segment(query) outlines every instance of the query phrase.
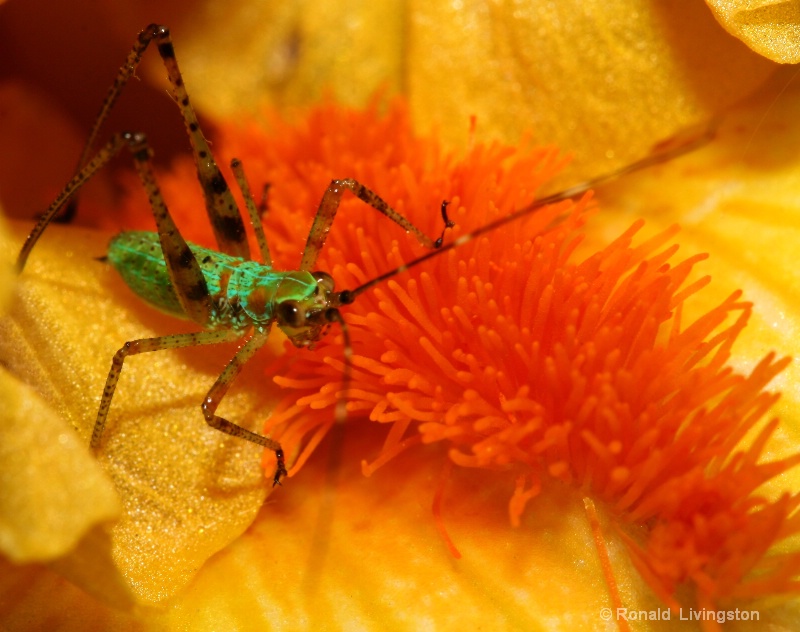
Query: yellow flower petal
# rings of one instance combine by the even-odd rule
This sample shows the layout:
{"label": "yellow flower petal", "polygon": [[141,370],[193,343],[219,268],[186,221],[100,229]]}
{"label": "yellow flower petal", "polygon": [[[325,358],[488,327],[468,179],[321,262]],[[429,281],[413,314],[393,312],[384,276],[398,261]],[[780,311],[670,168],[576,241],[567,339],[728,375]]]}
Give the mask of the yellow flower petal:
{"label": "yellow flower petal", "polygon": [[719,22],[730,34],[742,41],[753,50],[774,61],[782,63],[797,63],[800,59],[800,6],[792,0],[706,0]]}
{"label": "yellow flower petal", "polygon": [[[474,490],[469,495],[445,495],[443,510],[448,529],[463,555],[459,561],[451,556],[431,520],[430,501],[437,488],[442,455],[434,448],[427,455],[396,459],[394,472],[386,468],[368,479],[360,475],[359,459],[379,443],[383,434],[366,424],[355,424],[347,429],[335,482],[329,482],[325,446],[284,491],[265,504],[252,527],[208,562],[191,582],[160,609],[121,612],[99,604],[48,571],[34,573],[0,566],[0,593],[11,590],[7,582],[23,587],[15,603],[0,603],[0,622],[14,630],[35,630],[54,618],[64,632],[92,629],[221,629],[320,630],[348,623],[366,630],[410,630],[433,625],[438,629],[469,627],[478,621],[489,630],[542,630],[563,629],[591,632],[603,628],[602,609],[610,605],[580,495],[559,484],[545,485],[535,510],[527,512],[519,529],[509,528],[505,501],[509,490],[495,488],[482,471],[456,470],[448,487]],[[625,608],[664,613],[665,609],[633,567],[623,545],[598,506]],[[734,628],[739,632],[755,632],[770,624],[789,631],[797,626],[797,603],[760,610],[761,621]],[[671,622],[642,623],[634,631],[699,630],[699,626],[672,616]]]}
{"label": "yellow flower petal", "polygon": [[[568,149],[576,159],[562,182],[611,170],[648,153],[654,144],[687,127],[706,121],[751,92],[773,72],[775,66],[726,35],[703,4],[688,2],[664,8],[639,0],[507,3],[455,2],[370,3],[357,0],[336,0],[318,4],[310,12],[303,3],[260,4],[242,0],[233,9],[210,2],[193,15],[185,33],[176,33],[176,43],[193,95],[207,113],[223,118],[259,105],[266,98],[280,106],[312,103],[331,91],[341,103],[362,105],[380,87],[401,91],[409,98],[416,127],[421,131],[435,127],[454,147],[463,147],[471,133],[468,120],[475,115],[477,139],[496,138],[514,144],[526,132],[534,131],[538,142]],[[208,54],[225,50],[231,54]]]}
{"label": "yellow flower petal", "polygon": [[[209,557],[241,534],[253,519],[269,489],[259,466],[261,449],[225,437],[204,423],[199,404],[234,350],[226,349],[143,355],[127,359],[98,457],[123,502],[123,516],[112,528],[113,558],[139,602],[158,603],[181,589]],[[86,447],[112,355],[127,340],[187,330],[187,325],[156,314],[121,287],[111,268],[92,259],[104,254],[108,235],[50,226],[18,282],[18,293],[10,313],[0,321],[0,360],[16,375],[25,377],[78,433],[78,442]],[[220,411],[251,426],[266,415],[268,397],[256,370],[224,401]],[[28,226],[19,226],[0,245],[8,263],[23,241]],[[57,444],[64,431],[36,435]],[[40,508],[38,518],[43,521],[48,514]],[[45,482],[59,490],[49,475]],[[42,535],[34,539],[42,547]]]}
{"label": "yellow flower petal", "polygon": [[[367,479],[361,475],[359,461],[381,441],[381,434],[359,422],[347,428],[333,488],[325,479],[326,459],[317,457],[292,482],[291,493],[277,500],[277,506],[267,506],[247,534],[210,561],[208,567],[159,622],[178,628],[219,592],[219,577],[241,577],[240,588],[212,610],[203,612],[203,627],[233,626],[287,629],[323,629],[341,621],[367,630],[456,629],[478,621],[487,629],[532,630],[557,628],[591,630],[601,626],[600,611],[609,602],[580,496],[558,484],[546,487],[536,512],[530,512],[519,529],[509,529],[503,494],[482,472],[458,471],[448,485],[448,489],[471,489],[470,495],[446,495],[443,510],[450,533],[464,556],[454,560],[436,530],[429,505],[438,485],[442,454],[434,448],[425,456],[398,460],[396,469],[379,472]],[[613,558],[627,603],[650,610],[660,606],[631,565],[607,524]]]}
{"label": "yellow flower petal", "polygon": [[[423,523],[422,517],[427,514],[428,495],[420,502],[414,486],[417,480],[409,477],[407,483],[394,477],[388,481],[388,490],[402,485],[406,494],[393,496],[385,493],[387,486],[382,486],[383,492],[377,497],[374,490],[366,497],[369,501],[360,505],[353,502],[339,504],[348,519],[346,537],[331,540],[340,556],[326,557],[314,549],[307,559],[303,554],[302,545],[311,541],[308,537],[301,539],[302,530],[297,526],[304,523],[295,519],[297,515],[304,517],[310,514],[288,512],[285,517],[271,503],[262,513],[253,529],[218,556],[213,558],[207,568],[211,574],[202,573],[173,603],[173,608],[167,611],[163,619],[175,624],[184,623],[197,625],[198,621],[209,627],[225,627],[231,619],[241,615],[243,626],[252,621],[265,621],[274,627],[288,620],[287,626],[302,627],[306,620],[326,622],[325,616],[335,607],[340,618],[347,618],[359,612],[358,598],[364,594],[363,610],[370,610],[362,618],[369,626],[378,627],[391,614],[397,613],[404,617],[398,625],[428,621],[446,616],[453,611],[453,594],[459,604],[478,604],[475,610],[464,608],[462,624],[467,624],[476,612],[482,621],[512,626],[519,621],[509,619],[508,610],[523,610],[518,616],[527,615],[529,606],[536,616],[523,622],[532,626],[539,624],[551,611],[533,606],[541,592],[542,582],[547,584],[548,594],[540,599],[549,599],[551,593],[569,595],[572,587],[565,579],[575,580],[578,592],[588,576],[590,590],[602,591],[597,566],[592,566],[592,573],[576,572],[572,560],[577,559],[579,564],[588,563],[589,555],[583,556],[568,544],[563,555],[549,556],[548,546],[558,546],[564,533],[546,521],[552,516],[546,511],[552,507],[547,503],[548,495],[544,494],[542,502],[542,514],[533,517],[526,515],[526,520],[543,519],[544,523],[523,523],[522,529],[512,533],[512,540],[504,540],[505,535],[496,537],[492,526],[479,521],[474,523],[481,528],[474,533],[475,551],[469,551],[464,534],[457,531],[459,527],[469,531],[469,524],[448,525],[460,548],[478,559],[478,571],[463,574],[468,584],[466,589],[451,588],[462,577],[457,570],[467,565],[452,569],[453,561],[438,548],[444,549],[436,539],[431,547],[433,554],[428,557],[411,557],[408,551],[415,551],[423,539],[413,537],[414,530],[418,525],[429,528],[428,535],[436,536],[428,523]],[[331,569],[326,560],[332,560],[335,582],[324,579],[319,583],[326,587],[333,597],[304,593],[298,597],[297,576],[285,571],[287,567],[292,571],[299,560],[312,559],[304,568],[311,567],[315,561],[322,568],[313,569],[307,573],[313,577],[314,572],[324,572]],[[595,614],[571,616],[566,608],[576,606],[565,599],[563,603],[554,598],[552,609],[557,611],[553,620],[565,621],[564,625],[577,628],[596,629],[598,622]],[[71,597],[85,606],[80,613],[92,612],[92,606],[86,604],[85,598],[62,585],[61,601],[54,599],[39,612],[53,614],[67,620],[72,615],[65,612],[67,604],[71,605]],[[581,536],[585,543],[589,536],[585,524],[585,517],[578,502],[573,504],[578,513],[564,511],[564,500],[557,497],[554,507],[563,512],[563,522]],[[162,333],[167,322],[155,319],[144,308],[138,307],[135,301],[126,299],[121,309],[117,305],[112,312],[119,318],[129,312],[136,313],[149,324],[153,324],[153,330]],[[91,363],[99,365],[99,376],[93,377],[92,392],[99,393],[110,356],[121,342],[117,333],[115,340],[109,343],[109,350],[98,355]],[[374,532],[382,531],[374,538],[378,546],[367,548],[358,536],[364,532],[365,521],[362,516],[372,517],[372,512],[379,525]],[[626,557],[617,554],[612,560],[616,571],[622,576],[621,585],[626,603],[633,605],[642,603],[630,597],[626,587]],[[488,498],[507,497],[506,493],[482,484],[482,480],[475,480],[473,487],[484,491]],[[249,571],[254,575],[244,577],[242,583],[247,590],[236,593],[236,586],[231,587],[230,577],[243,575]],[[413,535],[400,537],[395,541],[386,541],[384,534],[397,523],[399,532]],[[83,414],[89,420],[81,427],[84,436],[95,412],[89,404]],[[253,597],[249,604],[254,610],[245,610],[237,600],[243,593]],[[173,555],[158,557],[158,564],[170,564],[171,560],[181,555],[183,551],[172,551]],[[74,629],[83,629],[90,617],[80,619],[74,618],[70,621]],[[100,616],[92,620],[106,623],[122,621],[119,615],[109,615],[104,619]],[[38,593],[39,600],[29,602],[34,613],[40,608],[46,591]],[[145,358],[147,376],[142,379],[148,379],[159,369]],[[384,599],[384,594],[395,599],[388,607],[381,607],[384,602],[374,605],[377,599]],[[188,404],[187,420],[197,415],[196,404]],[[401,559],[387,562],[387,551],[395,550]],[[339,566],[345,570],[365,568],[364,575],[359,578],[357,572],[339,572]],[[16,616],[15,623],[26,622],[20,613],[21,607],[11,614]],[[451,581],[434,583],[426,578],[433,575]],[[203,50],[205,55],[216,49],[206,40]],[[294,502],[302,505],[310,495],[294,497]],[[186,455],[170,454],[164,457],[170,460],[186,458]],[[58,586],[58,582],[44,579],[42,586]],[[295,548],[284,543],[295,539],[302,543]],[[320,608],[320,612],[313,612],[304,619],[305,612],[316,606]],[[355,463],[358,457],[349,452],[347,463]],[[370,591],[370,578],[382,590]],[[160,379],[168,380],[174,376],[168,372],[160,374]],[[96,254],[102,254],[104,245],[95,243]],[[485,503],[480,510],[468,515],[480,517],[485,509]],[[111,279],[102,290],[113,290],[114,283]],[[174,402],[174,390],[162,400]],[[453,126],[462,125],[457,116],[452,116]],[[376,512],[376,508],[384,508],[396,515]],[[613,545],[615,540],[612,533],[612,554],[622,549]],[[258,564],[257,552],[268,555]],[[377,478],[366,480],[365,485],[373,486]],[[615,119],[613,125],[620,125],[628,120]],[[790,627],[796,623],[795,619],[783,621]],[[360,566],[361,558],[374,563]],[[527,558],[529,550],[525,547],[531,547],[536,553]],[[423,510],[415,512],[408,508],[421,506]],[[86,323],[82,322],[80,332],[86,332]],[[136,432],[127,433],[127,439],[132,439]],[[680,191],[680,187],[669,187],[672,192]],[[447,517],[450,508],[446,503],[444,511]],[[226,605],[227,601],[237,604],[236,608]],[[411,568],[403,571],[406,560]],[[123,428],[124,420],[119,419],[118,426]],[[285,531],[277,527],[285,522]],[[505,592],[506,587],[511,587],[512,594]],[[143,498],[150,499],[146,489]],[[778,622],[779,618],[776,614],[772,622]],[[654,603],[651,596],[649,602],[645,599],[644,603]],[[141,423],[142,428],[152,421]],[[725,273],[716,277],[725,279]],[[519,539],[513,539],[513,534],[519,535]],[[526,572],[521,581],[518,576]],[[304,472],[314,472],[309,467]],[[580,94],[592,94],[585,90]],[[98,627],[110,627],[101,623]],[[212,372],[208,370],[207,381]],[[354,577],[359,580],[354,586]],[[312,518],[309,523],[317,524]],[[418,579],[425,576],[425,582]],[[498,602],[501,606],[493,609]],[[767,349],[762,349],[759,357]],[[197,393],[202,396],[202,388]],[[60,611],[55,604],[61,605]],[[198,599],[192,599],[193,593]],[[389,501],[396,501],[393,506]]]}
{"label": "yellow flower petal", "polygon": [[[795,359],[800,357],[800,275],[796,261],[795,245],[800,239],[797,226],[797,201],[800,197],[800,126],[796,123],[800,104],[800,89],[792,80],[795,69],[787,69],[775,77],[765,89],[729,114],[721,125],[715,139],[705,148],[660,167],[618,181],[598,191],[604,218],[603,234],[607,237],[629,224],[632,218],[644,216],[657,230],[679,220],[682,226],[681,243],[686,252],[707,251],[712,255],[701,267],[716,281],[695,298],[693,314],[704,311],[721,301],[732,286],[743,289],[745,298],[754,302],[753,315],[733,351],[731,363],[738,371],[749,372],[770,349],[795,357],[793,362],[770,386],[783,394],[772,410],[782,423],[764,455],[765,461],[796,455],[800,441],[800,363]],[[767,485],[772,498],[784,490],[800,490],[800,468],[791,469]]]}
{"label": "yellow flower petal", "polygon": [[502,3],[498,6],[481,3],[416,3],[410,22],[420,28],[412,41],[409,58],[409,94],[419,123],[442,125],[447,137],[465,141],[467,129],[455,123],[477,114],[478,129],[514,143],[522,132],[533,129],[539,142],[552,143],[575,154],[576,167],[567,174],[571,178],[604,172],[647,154],[656,141],[705,120],[753,90],[771,71],[770,65],[754,56],[721,33],[704,6],[698,3],[672,4],[669,9],[637,0],[584,2],[577,0],[565,2]]}
{"label": "yellow flower petal", "polygon": [[[754,315],[731,359],[741,371],[749,371],[768,350],[775,349],[798,358],[800,354],[800,311],[800,272],[796,263],[795,245],[800,237],[795,219],[797,199],[800,195],[800,127],[796,122],[800,101],[800,88],[791,81],[795,70],[787,68],[757,95],[730,113],[722,122],[714,140],[704,148],[672,162],[610,184],[599,192],[604,218],[604,235],[608,236],[630,223],[632,217],[646,216],[656,230],[679,220],[683,228],[681,240],[687,252],[706,250],[712,255],[702,268],[716,280],[695,302],[698,312],[718,303],[732,286],[743,289],[745,298],[754,302]],[[776,381],[775,387],[784,393],[776,410],[785,425],[800,425],[800,395],[794,385],[800,383],[800,363],[794,362]]]}
{"label": "yellow flower petal", "polygon": [[0,453],[0,551],[16,562],[47,561],[68,553],[91,526],[117,517],[120,508],[112,485],[69,427],[43,403],[31,389],[21,384],[5,371],[0,371],[0,399],[5,403]]}
{"label": "yellow flower petal", "polygon": [[[338,0],[315,3],[313,9],[303,2],[258,3],[243,1],[231,6],[207,1],[193,14],[182,32],[178,33],[181,62],[194,77],[200,100],[209,97],[208,112],[218,116],[231,115],[258,104],[266,95],[280,105],[296,105],[315,101],[329,91],[348,103],[364,103],[381,87],[395,91],[403,89],[407,53],[404,28],[408,11],[406,4],[397,1],[375,2],[368,0]],[[226,86],[214,99],[208,91],[213,84]],[[225,50],[225,55],[209,55],[209,50]],[[232,68],[231,59],[240,60]],[[254,22],[262,26],[254,30]]]}

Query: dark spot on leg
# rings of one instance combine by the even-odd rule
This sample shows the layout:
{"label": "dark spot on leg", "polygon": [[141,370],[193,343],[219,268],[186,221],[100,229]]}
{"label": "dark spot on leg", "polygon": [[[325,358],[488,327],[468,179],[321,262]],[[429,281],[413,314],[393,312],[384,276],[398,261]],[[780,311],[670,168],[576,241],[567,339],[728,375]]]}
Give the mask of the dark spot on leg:
{"label": "dark spot on leg", "polygon": [[196,284],[189,288],[184,294],[187,299],[191,301],[199,301],[203,299],[208,296],[208,290],[205,281]]}
{"label": "dark spot on leg", "polygon": [[183,268],[189,268],[191,265],[194,258],[191,251],[188,247],[182,250],[177,260],[178,265]]}
{"label": "dark spot on leg", "polygon": [[244,225],[240,216],[227,217],[217,216],[214,221],[214,228],[216,233],[224,237],[227,241],[236,242],[244,241],[245,235]]}
{"label": "dark spot on leg", "polygon": [[165,59],[174,58],[175,54],[174,52],[174,48],[171,42],[166,42],[159,44],[158,49],[160,56]]}
{"label": "dark spot on leg", "polygon": [[224,193],[229,189],[227,183],[221,174],[219,172],[209,181],[208,185],[211,192],[218,195]]}

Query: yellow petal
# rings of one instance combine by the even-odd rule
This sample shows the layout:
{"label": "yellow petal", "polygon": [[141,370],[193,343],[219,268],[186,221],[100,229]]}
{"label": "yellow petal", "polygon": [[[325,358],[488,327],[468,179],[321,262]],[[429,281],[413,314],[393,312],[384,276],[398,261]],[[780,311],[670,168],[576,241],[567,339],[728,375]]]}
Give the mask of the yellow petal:
{"label": "yellow petal", "polygon": [[796,2],[789,0],[706,0],[719,22],[730,34],[739,39],[756,52],[774,61],[782,63],[797,63],[800,59],[800,7]]}
{"label": "yellow petal", "polygon": [[[715,281],[692,302],[698,313],[715,305],[733,288],[744,289],[744,299],[754,301],[753,317],[733,351],[732,366],[746,373],[771,349],[796,358],[800,356],[800,276],[797,265],[795,245],[800,237],[797,224],[797,201],[800,197],[800,154],[796,151],[800,138],[797,114],[800,108],[800,88],[790,82],[795,71],[788,69],[776,76],[764,90],[734,111],[723,121],[714,140],[708,146],[672,162],[614,183],[600,191],[605,235],[613,235],[620,227],[628,225],[633,217],[645,216],[656,231],[678,220],[682,226],[681,241],[685,252],[710,252],[711,258],[702,265],[702,272],[710,274]],[[773,382],[772,388],[783,393],[772,413],[781,418],[780,430],[764,458],[775,459],[797,453],[800,440],[800,365],[796,360]],[[785,489],[800,490],[800,472],[797,467],[774,481],[773,494]]]}
{"label": "yellow petal", "polygon": [[[125,12],[101,3],[73,2],[68,13],[48,22],[59,25],[54,33],[46,26],[34,28],[24,11],[10,12],[1,26],[24,76],[65,104],[70,112],[81,111],[85,128],[140,29],[158,16],[172,27],[177,54],[193,101],[209,116],[226,117],[254,110],[266,99],[282,107],[311,103],[327,92],[346,104],[362,104],[378,89],[406,94],[421,132],[433,126],[457,148],[470,137],[469,117],[475,115],[477,139],[497,138],[514,144],[525,132],[533,132],[540,143],[550,143],[575,153],[576,160],[561,184],[618,167],[648,153],[654,144],[688,126],[708,121],[754,90],[774,71],[775,65],[726,34],[703,3],[687,2],[667,8],[641,0],[506,3],[458,2],[370,2],[362,0],[331,0],[315,3],[312,10],[303,2],[262,3],[239,0],[232,4],[212,2],[174,4],[154,14],[148,5],[130,5]],[[165,71],[155,51],[147,51],[140,74],[158,85],[134,88],[136,107],[123,98],[117,108],[132,110],[114,127],[139,128],[150,133],[160,160],[185,147],[182,128],[169,100],[164,98]],[[74,56],[76,36],[64,41],[64,34],[79,32],[92,42],[94,54],[108,65],[105,72],[86,72],[87,62]],[[78,71],[82,90],[74,90],[76,78],[54,87],[51,73],[66,76]],[[49,60],[46,72],[27,58]],[[137,121],[136,112],[148,113]]]}
{"label": "yellow petal", "polygon": [[0,446],[0,550],[15,562],[46,561],[59,557],[70,551],[92,525],[117,517],[120,508],[113,487],[70,428],[42,402],[30,388],[21,384],[5,371],[0,371],[0,397],[5,404]]}
{"label": "yellow petal", "polygon": [[[200,94],[209,97],[208,112],[217,116],[236,113],[268,96],[277,104],[292,105],[314,102],[330,90],[342,102],[363,104],[381,87],[396,91],[403,88],[403,76],[407,53],[404,24],[408,17],[408,9],[401,1],[373,2],[369,0],[338,0],[316,3],[312,11],[304,2],[258,3],[243,1],[235,7],[208,2],[184,24],[185,30],[174,33],[185,67],[196,77],[195,86]],[[226,87],[214,98],[206,91],[214,84]],[[208,55],[209,48],[225,51],[220,55]],[[254,22],[263,26],[254,30]],[[231,59],[239,60],[232,68]]]}
{"label": "yellow petal", "polygon": [[[87,620],[102,630],[134,626],[142,630],[185,629],[319,630],[344,622],[364,630],[457,629],[479,622],[487,629],[518,630],[568,629],[587,632],[605,628],[609,601],[580,494],[559,484],[546,485],[533,511],[527,512],[519,528],[512,530],[507,521],[507,489],[497,489],[482,471],[456,470],[446,488],[443,510],[445,523],[463,558],[454,560],[436,530],[429,507],[440,480],[441,453],[434,449],[424,456],[397,459],[394,471],[386,467],[368,479],[360,475],[359,459],[376,448],[383,434],[366,424],[354,424],[346,433],[335,481],[330,483],[324,447],[284,491],[265,505],[251,528],[207,563],[190,584],[159,609],[122,612],[101,605],[47,571],[10,575],[26,588],[14,604],[0,604],[0,621],[12,629],[33,629],[54,617],[63,631],[87,630]],[[665,609],[632,566],[623,544],[604,517],[600,506],[601,520],[625,608],[665,614]],[[777,608],[759,608],[761,621],[734,628],[744,632],[762,630],[766,624],[789,630],[799,621],[796,603]],[[632,628],[637,631],[696,630],[700,628],[672,613],[670,623],[642,623]],[[0,572],[0,591],[10,576]],[[453,495],[453,489],[472,490],[469,494]]]}
{"label": "yellow petal", "polygon": [[574,152],[577,165],[570,178],[607,171],[648,153],[654,142],[707,119],[751,91],[771,72],[770,66],[724,35],[700,3],[683,3],[666,8],[637,0],[585,2],[578,0],[567,2],[500,3],[417,3],[410,19],[415,30],[409,57],[409,92],[419,123],[443,125],[446,136],[464,141],[467,131],[460,121],[477,114],[478,129],[514,143],[525,130],[532,130],[539,142],[551,143]]}
{"label": "yellow petal", "polygon": [[[186,584],[207,558],[241,534],[255,516],[269,489],[259,466],[261,449],[229,438],[205,426],[199,404],[234,350],[227,346],[223,349],[142,355],[128,359],[114,400],[98,460],[115,486],[123,506],[123,514],[112,530],[113,557],[138,601],[155,604],[173,594]],[[16,375],[25,378],[75,430],[81,447],[87,445],[111,357],[126,340],[184,331],[191,327],[155,313],[124,289],[108,266],[93,259],[104,254],[107,234],[50,226],[19,280],[16,299],[0,330],[0,360]],[[220,412],[251,426],[266,415],[267,398],[257,370],[253,370],[223,403]],[[0,247],[7,263],[18,249],[29,226],[17,225],[10,238],[4,238]],[[45,469],[36,475],[52,486],[54,473]],[[56,445],[65,430],[45,434]],[[35,537],[38,546],[44,546],[41,535]]]}
{"label": "yellow petal", "polygon": [[[397,628],[441,619],[467,626],[476,616],[496,626],[533,628],[557,620],[576,629],[596,629],[599,623],[593,608],[602,601],[588,599],[590,613],[572,614],[575,602],[569,595],[602,590],[597,566],[591,562],[591,547],[579,549],[582,540],[585,547],[589,537],[582,508],[577,500],[544,494],[539,512],[527,516],[520,530],[509,532],[505,519],[506,490],[497,490],[474,478],[472,487],[482,493],[480,510],[469,511],[469,503],[445,505],[445,516],[469,516],[447,524],[467,563],[460,566],[448,556],[427,519],[433,472],[424,469],[428,485],[410,475],[400,478],[387,470],[383,481],[375,477],[362,482],[353,469],[344,471],[345,477],[369,488],[360,504],[340,491],[330,522],[333,533],[326,553],[310,545],[319,519],[307,503],[317,502],[312,489],[319,489],[319,481],[308,487],[308,494],[292,495],[290,503],[282,504],[282,495],[272,500],[261,513],[254,527],[219,555],[212,558],[203,572],[173,601],[164,615],[155,615],[154,627],[165,621],[177,625],[224,628],[232,621],[298,628],[308,621],[328,621],[334,617],[365,622],[365,626],[380,627],[390,616],[400,618]],[[97,397],[111,356],[125,336],[146,335],[143,331],[167,332],[171,322],[157,318],[118,288],[110,275],[91,296],[116,296],[122,302],[106,308],[102,318],[119,319],[121,328],[108,342],[107,348],[59,371],[81,373],[90,365],[99,374],[71,389],[72,397]],[[42,589],[22,604],[14,604],[4,623],[29,623],[24,606],[46,621],[49,614],[67,622],[66,628],[85,629],[87,620],[100,621],[97,627],[108,628],[124,618],[89,603],[86,596],[44,573],[32,582]],[[128,383],[131,391],[155,397],[159,407],[175,403],[175,392],[189,393],[192,387],[175,378],[175,368],[162,372],[158,363],[140,356],[144,374]],[[612,534],[612,560],[628,606],[657,604],[651,596],[636,597],[641,581],[635,574],[628,580],[626,559]],[[155,581],[163,585],[182,574],[160,568],[194,563],[183,558],[182,544],[192,539],[181,532],[173,550],[157,549],[154,565],[146,571],[159,574]],[[118,431],[133,422],[140,426],[125,433],[129,450],[127,464],[136,464],[136,451],[151,448],[135,439],[150,424],[162,423],[160,436],[171,422],[132,417],[111,422],[109,432]],[[60,279],[53,280],[54,271],[69,276],[67,266],[60,266],[64,252],[58,252],[49,265],[51,285],[56,283],[65,305],[83,305],[81,298],[63,293]],[[164,482],[147,473],[128,506],[138,512],[134,497],[143,499],[146,511],[152,498],[147,486]],[[205,389],[198,387],[186,405],[185,424],[201,424],[196,405]],[[86,317],[66,338],[83,347],[96,345],[95,339],[86,343]],[[318,581],[332,596],[306,590],[297,580],[332,573]],[[178,447],[161,445],[167,461],[190,462],[195,454],[180,454]],[[85,438],[97,403],[84,405],[78,425]],[[152,579],[123,565],[129,578],[144,581],[146,596],[158,591]],[[503,510],[485,520],[486,503],[498,498]],[[181,479],[180,464],[164,478],[177,474],[176,483],[193,493],[198,491]],[[355,464],[364,450],[345,453],[346,463]],[[797,621],[774,616],[773,623],[782,622],[790,629]],[[169,380],[174,380],[160,400],[156,391]],[[93,255],[101,255],[105,245],[93,240]],[[150,452],[142,457],[149,468],[158,457]],[[171,538],[176,522],[167,520],[166,539]],[[656,182],[656,186],[683,194],[681,188]],[[679,199],[670,208],[682,213],[686,205]],[[214,370],[203,371],[206,386],[213,380]],[[57,362],[70,362],[70,353],[56,354]],[[218,50],[206,38],[204,54]],[[303,470],[321,478],[325,468]],[[614,119],[613,125],[624,127],[628,117]],[[731,275],[730,268],[717,274],[718,281]],[[452,116],[452,126],[464,125],[459,116]],[[60,250],[70,251],[70,241],[60,243]],[[131,313],[137,315],[137,324],[126,323]],[[160,538],[161,534],[140,533],[144,537]],[[53,301],[52,292],[43,302],[47,306]],[[196,362],[179,353],[187,365]],[[116,456],[122,458],[123,446],[118,446]],[[182,516],[166,512],[160,518]],[[86,261],[96,271],[100,264]],[[203,462],[203,472],[214,464]],[[189,462],[190,475],[198,474]],[[714,165],[724,173],[727,165]],[[74,293],[75,281],[66,288]],[[593,94],[585,89],[580,96]]]}
{"label": "yellow petal", "polygon": [[[509,528],[503,489],[498,489],[481,471],[458,471],[448,483],[443,505],[444,520],[463,558],[454,559],[436,530],[430,506],[440,480],[442,455],[437,449],[400,461],[367,479],[361,475],[359,461],[380,443],[383,434],[365,423],[348,426],[333,487],[326,480],[325,446],[292,482],[292,491],[264,510],[247,534],[210,561],[208,567],[159,622],[178,628],[219,592],[219,577],[241,577],[241,584],[213,609],[203,612],[202,627],[236,626],[287,629],[324,629],[336,621],[371,630],[405,630],[433,626],[437,629],[455,629],[479,621],[488,629],[536,630],[557,627],[591,630],[602,624],[600,612],[609,602],[579,495],[557,484],[546,489],[535,512],[530,512],[519,529]],[[613,559],[628,603],[655,609],[659,604],[633,569],[611,530]],[[453,490],[470,490],[470,494],[456,494]]]}
{"label": "yellow petal", "polygon": [[611,170],[646,154],[656,142],[690,126],[707,121],[752,91],[774,70],[774,66],[725,34],[702,3],[683,3],[665,9],[641,0],[506,3],[450,2],[374,3],[352,0],[318,3],[312,12],[302,3],[261,4],[240,0],[235,10],[211,2],[192,15],[185,32],[176,32],[176,47],[195,98],[206,112],[223,118],[259,104],[265,97],[281,106],[313,102],[328,91],[345,104],[363,104],[378,87],[401,91],[408,97],[418,130],[436,129],[456,147],[464,146],[470,134],[469,117],[477,117],[477,139],[494,138],[515,144],[523,133],[533,131],[541,144],[551,143],[575,153],[575,161],[566,180]]}

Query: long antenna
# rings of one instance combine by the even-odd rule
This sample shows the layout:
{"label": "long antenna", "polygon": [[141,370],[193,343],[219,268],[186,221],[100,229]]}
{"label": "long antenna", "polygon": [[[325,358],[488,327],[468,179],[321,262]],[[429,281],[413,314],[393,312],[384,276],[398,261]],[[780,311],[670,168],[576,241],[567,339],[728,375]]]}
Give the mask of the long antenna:
{"label": "long antenna", "polygon": [[[473,239],[514,221],[542,207],[565,200],[577,198],[593,188],[620,177],[672,159],[690,152],[704,145],[714,138],[717,125],[712,123],[703,134],[667,150],[646,157],[620,168],[588,180],[582,183],[535,200],[527,206],[495,220],[436,249],[376,277],[352,290],[345,290],[340,293],[340,304],[348,304],[353,302],[357,296],[388,279],[443,253],[465,244]],[[563,215],[554,219],[542,232],[546,232],[562,222],[567,216]]]}

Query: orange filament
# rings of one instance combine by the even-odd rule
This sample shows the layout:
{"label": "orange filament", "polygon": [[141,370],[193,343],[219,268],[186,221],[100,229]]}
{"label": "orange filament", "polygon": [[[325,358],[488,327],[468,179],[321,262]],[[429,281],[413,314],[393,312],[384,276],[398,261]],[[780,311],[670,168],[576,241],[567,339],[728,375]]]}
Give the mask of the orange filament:
{"label": "orange filament", "polygon": [[[734,343],[752,312],[737,291],[711,311],[690,321],[690,302],[710,281],[692,276],[705,254],[675,262],[677,227],[640,240],[641,220],[608,245],[592,253],[581,243],[592,197],[543,208],[509,225],[432,259],[367,292],[342,312],[350,327],[354,357],[348,409],[350,421],[390,424],[385,446],[364,472],[384,466],[402,451],[428,443],[447,442],[449,460],[463,467],[480,467],[513,490],[508,511],[514,525],[538,492],[540,479],[556,478],[605,503],[617,524],[646,526],[640,540],[622,536],[640,573],[671,608],[677,586],[692,585],[698,604],[798,591],[800,554],[766,555],[774,544],[800,532],[797,493],[770,502],[756,495],[759,486],[799,463],[800,456],[765,464],[760,457],[776,423],[763,420],[777,396],[763,389],[789,362],[770,354],[747,376],[726,367]],[[270,135],[258,127],[226,127],[222,154],[241,158],[252,184],[272,183],[267,233],[276,267],[295,268],[321,193],[333,178],[352,177],[365,183],[430,236],[441,231],[440,204],[446,198],[456,228],[447,232],[446,242],[528,204],[561,164],[553,151],[472,143],[459,157],[446,153],[435,139],[415,136],[406,107],[397,101],[381,115],[376,104],[362,111],[325,104],[311,111],[295,126],[277,120]],[[267,369],[283,389],[283,395],[265,429],[292,455],[302,452],[293,473],[331,423],[341,387],[341,337],[334,330],[312,352],[289,349]],[[339,289],[356,286],[421,254],[420,246],[359,201],[345,197],[318,266],[332,274]],[[173,214],[192,217],[203,202],[184,193],[197,189],[166,180],[163,187],[177,191]],[[749,448],[739,444],[745,436],[757,436]],[[190,238],[201,243],[211,235],[196,234]]]}

